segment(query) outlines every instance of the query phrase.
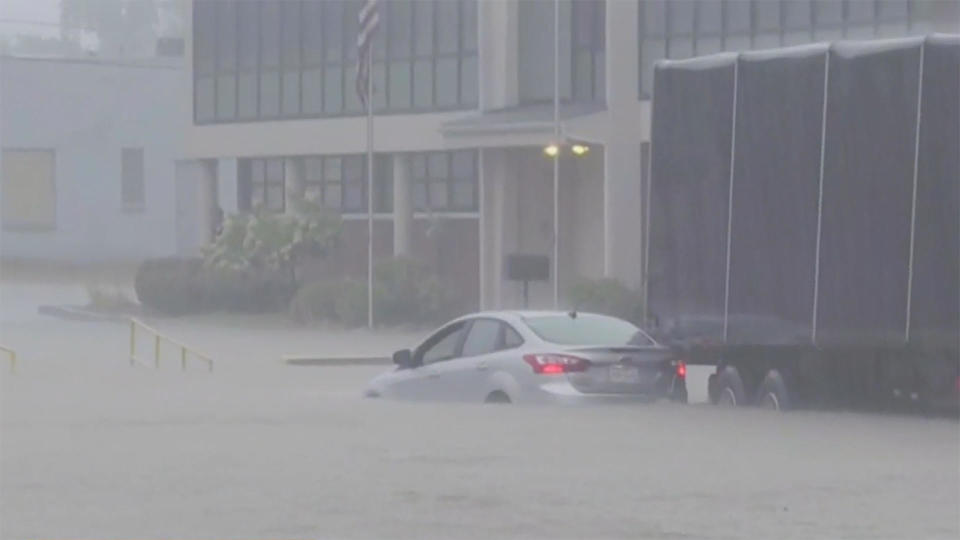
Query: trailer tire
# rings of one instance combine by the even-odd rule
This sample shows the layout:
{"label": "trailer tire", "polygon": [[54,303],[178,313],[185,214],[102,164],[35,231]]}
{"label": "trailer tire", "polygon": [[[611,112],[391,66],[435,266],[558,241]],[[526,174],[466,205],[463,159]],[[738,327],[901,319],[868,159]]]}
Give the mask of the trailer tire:
{"label": "trailer tire", "polygon": [[717,376],[715,385],[716,389],[716,404],[723,406],[739,406],[746,405],[748,401],[744,387],[744,383],[737,369],[732,366],[726,366]]}
{"label": "trailer tire", "polygon": [[777,411],[782,411],[789,410],[791,406],[791,401],[787,386],[783,376],[777,369],[770,369],[759,386],[755,400],[755,404],[762,408]]}

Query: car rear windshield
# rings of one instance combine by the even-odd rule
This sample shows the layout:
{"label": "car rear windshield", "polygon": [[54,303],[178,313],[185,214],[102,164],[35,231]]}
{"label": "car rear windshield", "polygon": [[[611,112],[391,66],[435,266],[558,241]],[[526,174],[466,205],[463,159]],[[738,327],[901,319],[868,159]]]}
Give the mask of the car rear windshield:
{"label": "car rear windshield", "polygon": [[545,341],[561,345],[588,346],[652,345],[654,343],[634,325],[626,321],[612,317],[596,315],[581,314],[574,317],[559,314],[555,315],[540,315],[528,317],[524,320],[532,331]]}

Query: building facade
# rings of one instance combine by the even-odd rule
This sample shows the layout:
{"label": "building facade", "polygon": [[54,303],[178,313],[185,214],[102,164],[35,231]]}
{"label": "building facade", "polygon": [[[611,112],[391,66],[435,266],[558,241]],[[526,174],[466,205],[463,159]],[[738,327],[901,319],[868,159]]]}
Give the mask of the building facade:
{"label": "building facade", "polygon": [[176,252],[175,161],[181,150],[177,144],[188,120],[178,113],[183,75],[182,59],[106,60],[0,56],[0,225],[0,257],[11,259],[80,263],[129,262]]}
{"label": "building facade", "polygon": [[[643,188],[648,174],[651,75],[655,60],[831,40],[905,36],[958,29],[955,2],[762,0],[495,0],[382,0],[374,46],[374,258],[405,254],[424,259],[457,285],[475,308],[518,307],[522,285],[505,280],[503,266],[508,253],[554,255],[553,158],[558,160],[557,220],[559,261],[551,261],[551,281],[531,284],[532,305],[551,306],[555,279],[562,297],[578,280],[612,276],[635,288],[642,286]],[[182,98],[191,105],[178,183],[197,194],[193,209],[202,231],[209,231],[210,209],[218,205],[229,213],[261,208],[283,212],[290,197],[305,196],[341,213],[345,221],[343,253],[337,255],[340,273],[365,273],[367,228],[366,119],[354,89],[358,1],[191,1],[187,47],[191,78]],[[192,239],[182,230],[180,246],[187,251],[208,240],[204,233]],[[555,136],[553,98],[559,93],[559,138]],[[548,144],[560,145],[556,159],[543,154]],[[558,48],[554,43],[555,8],[559,10]]]}

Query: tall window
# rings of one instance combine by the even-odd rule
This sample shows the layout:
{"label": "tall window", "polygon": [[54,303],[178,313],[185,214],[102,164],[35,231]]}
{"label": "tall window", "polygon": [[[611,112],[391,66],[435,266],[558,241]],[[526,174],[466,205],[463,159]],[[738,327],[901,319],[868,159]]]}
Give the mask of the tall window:
{"label": "tall window", "polygon": [[43,149],[4,149],[0,177],[0,192],[2,196],[2,227],[6,230],[50,231],[56,228],[55,154],[53,150]]}
{"label": "tall window", "polygon": [[127,211],[142,211],[145,207],[144,153],[142,148],[123,148],[121,152],[121,200],[123,209]]}
{"label": "tall window", "polygon": [[648,98],[652,87],[653,62],[662,58],[685,58],[718,52],[768,48],[847,38],[855,39],[900,36],[923,33],[927,30],[915,24],[913,11],[916,0],[682,0],[639,0],[640,95]]}
{"label": "tall window", "polygon": [[[364,113],[353,86],[357,60],[357,17],[364,0],[238,0],[232,1],[194,0],[194,118],[199,123],[352,115]],[[392,0],[380,3],[380,24],[374,40],[374,66],[371,74],[374,87],[374,106],[378,112],[404,112],[474,108],[478,97],[477,0]]]}
{"label": "tall window", "polygon": [[573,0],[571,16],[572,52],[572,85],[574,101],[601,101],[605,99],[605,2],[593,0]]}
{"label": "tall window", "polygon": [[581,102],[604,101],[606,77],[605,68],[605,39],[606,0],[564,0],[560,2],[560,50],[555,51],[554,21],[556,5],[553,0],[525,0],[518,5],[520,33],[519,38],[519,83],[520,101],[524,103],[552,101],[554,93],[554,58],[555,52],[559,55],[559,96],[562,101],[572,100]]}
{"label": "tall window", "polygon": [[418,153],[411,155],[411,178],[413,182],[413,197],[415,208],[421,211],[477,211],[477,153],[472,150],[460,150]]}
{"label": "tall window", "polygon": [[265,210],[275,212],[283,212],[285,208],[285,179],[284,162],[282,158],[274,158],[270,159],[241,159],[238,168],[238,196],[240,209],[246,211],[254,211]]}
{"label": "tall window", "polygon": [[[344,214],[365,213],[367,208],[367,181],[366,156],[360,154],[331,156],[308,156],[304,158],[305,186],[305,197],[309,200],[320,204],[324,207]],[[376,156],[374,168],[374,211],[380,213],[392,211],[392,164],[387,156]]]}

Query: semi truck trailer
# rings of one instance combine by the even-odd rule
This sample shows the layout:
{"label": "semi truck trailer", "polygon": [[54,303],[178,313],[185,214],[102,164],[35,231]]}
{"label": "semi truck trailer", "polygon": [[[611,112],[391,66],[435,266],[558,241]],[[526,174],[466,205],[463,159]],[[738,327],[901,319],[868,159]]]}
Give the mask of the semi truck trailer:
{"label": "semi truck trailer", "polygon": [[655,69],[649,181],[646,185],[644,281],[647,317],[658,329],[659,337],[681,350],[688,364],[715,366],[707,391],[713,404],[756,405],[777,409],[834,407],[958,411],[960,387],[960,35],[932,35],[906,39],[820,44],[659,62]]}

